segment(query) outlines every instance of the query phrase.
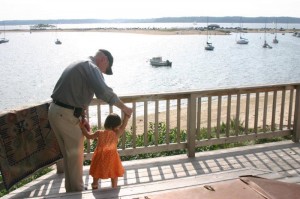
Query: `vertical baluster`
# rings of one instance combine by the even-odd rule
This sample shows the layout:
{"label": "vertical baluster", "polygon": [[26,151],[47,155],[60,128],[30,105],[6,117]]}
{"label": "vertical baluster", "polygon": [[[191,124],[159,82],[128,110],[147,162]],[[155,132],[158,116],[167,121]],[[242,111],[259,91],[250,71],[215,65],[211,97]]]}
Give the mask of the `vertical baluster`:
{"label": "vertical baluster", "polygon": [[264,106],[263,119],[263,132],[266,132],[267,114],[268,110],[267,112],[268,108],[268,92],[265,92],[264,102]]}
{"label": "vertical baluster", "polygon": [[133,111],[132,118],[132,137],[133,135],[132,139],[133,143],[131,144],[133,144],[133,148],[136,148],[136,102],[133,102],[133,108],[132,106]]}
{"label": "vertical baluster", "polygon": [[202,109],[201,105],[202,105],[201,101],[201,97],[199,97],[198,100],[198,107],[197,111],[198,109],[197,118],[197,139],[200,140],[201,138],[201,113]]}
{"label": "vertical baluster", "polygon": [[239,133],[240,118],[239,120],[240,116],[240,96],[242,95],[238,94],[237,95],[237,99],[236,110],[236,114],[235,129],[235,133],[237,137]]}
{"label": "vertical baluster", "polygon": [[217,138],[220,138],[220,131],[221,117],[222,100],[222,96],[218,96],[218,104],[217,119]]}
{"label": "vertical baluster", "polygon": [[[87,145],[87,153],[90,153],[91,151],[91,143],[90,139],[86,139]],[[86,110],[86,118],[89,124],[89,106]]]}
{"label": "vertical baluster", "polygon": [[231,113],[231,96],[229,93],[227,100],[227,113],[226,128],[226,137],[229,137],[229,135],[231,124],[230,120],[231,118],[230,119]]}
{"label": "vertical baluster", "polygon": [[181,126],[180,128],[181,122],[181,100],[179,99],[177,99],[177,143],[180,143],[180,136]]}
{"label": "vertical baluster", "polygon": [[300,135],[300,87],[299,84],[296,88],[295,104],[294,121],[293,132],[293,136],[292,140],[297,143],[299,143]]}
{"label": "vertical baluster", "polygon": [[274,131],[275,129],[275,124],[276,110],[277,96],[277,91],[274,91],[273,98],[272,116],[271,127],[271,131]]}
{"label": "vertical baluster", "polygon": [[[122,136],[122,146],[121,147],[123,150],[126,149],[126,133],[123,133]],[[121,114],[121,118],[124,118],[124,113],[122,110]]]}
{"label": "vertical baluster", "polygon": [[211,139],[211,113],[212,99],[210,95],[208,98],[208,108],[207,115],[208,113],[207,124],[207,135],[208,139]]}
{"label": "vertical baluster", "polygon": [[279,129],[282,130],[283,130],[283,125],[284,117],[285,113],[284,115],[285,109],[285,103],[286,91],[284,87],[284,90],[282,92],[281,108],[280,121]]}
{"label": "vertical baluster", "polygon": [[154,133],[155,141],[155,146],[158,146],[158,138],[159,140],[158,135],[159,137],[158,133],[158,129],[159,117],[158,119],[159,111],[159,104],[157,99],[155,102],[155,135]]}
{"label": "vertical baluster", "polygon": [[293,114],[292,112],[293,108],[294,92],[294,89],[291,89],[290,92],[289,106],[288,121],[288,129],[291,129],[292,113]]}
{"label": "vertical baluster", "polygon": [[246,96],[246,105],[245,120],[245,132],[246,136],[248,134],[249,124],[249,112],[250,98],[250,93],[247,93]]}
{"label": "vertical baluster", "polygon": [[257,134],[258,128],[258,120],[259,112],[258,114],[259,106],[259,92],[256,93],[255,109],[255,113],[254,117],[255,115],[254,126],[254,133]]}
{"label": "vertical baluster", "polygon": [[146,100],[144,103],[144,146],[147,147],[148,145],[148,103]]}
{"label": "vertical baluster", "polygon": [[170,142],[170,100],[167,100],[166,103],[166,144],[169,144]]}
{"label": "vertical baluster", "polygon": [[102,124],[101,119],[102,118],[101,115],[101,106],[99,103],[97,106],[97,114],[98,124],[98,128],[101,129],[102,128]]}
{"label": "vertical baluster", "polygon": [[109,105],[109,113],[113,113],[113,106]]}

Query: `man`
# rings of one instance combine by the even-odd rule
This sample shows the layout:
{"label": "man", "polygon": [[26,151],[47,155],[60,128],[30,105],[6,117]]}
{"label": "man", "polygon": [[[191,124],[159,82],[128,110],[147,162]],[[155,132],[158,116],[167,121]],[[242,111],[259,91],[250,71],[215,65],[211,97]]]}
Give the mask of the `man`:
{"label": "man", "polygon": [[131,116],[132,112],[132,109],[126,106],[113,91],[110,87],[108,87],[104,80],[103,74],[112,75],[113,57],[110,52],[104,49],[100,49],[96,54],[96,55],[87,60],[76,62],[68,66],[64,71],[56,84],[51,97],[53,101],[50,106],[48,115],[50,124],[56,136],[62,153],[64,158],[65,186],[67,192],[81,191],[84,190],[83,178],[83,159],[84,137],[79,126],[80,119],[84,118],[84,111],[88,106],[94,96],[105,101],[110,105],[114,105],[121,109],[126,115]]}

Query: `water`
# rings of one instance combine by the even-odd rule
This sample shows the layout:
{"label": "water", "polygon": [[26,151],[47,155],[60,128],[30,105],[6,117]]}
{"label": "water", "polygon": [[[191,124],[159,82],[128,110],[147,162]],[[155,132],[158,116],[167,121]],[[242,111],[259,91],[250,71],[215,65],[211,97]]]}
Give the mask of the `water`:
{"label": "water", "polygon": [[[300,60],[299,52],[300,38],[294,37],[289,34],[284,35],[278,34],[279,44],[275,45],[272,41],[274,35],[267,34],[268,43],[273,46],[273,49],[262,49],[264,33],[250,33],[242,35],[250,40],[249,45],[237,45],[235,42],[237,34],[210,37],[216,50],[209,52],[204,50],[207,35],[148,35],[121,33],[82,32],[64,32],[60,33],[50,32],[30,34],[26,32],[22,33],[11,32],[6,35],[10,43],[0,44],[0,86],[0,112],[49,100],[54,86],[65,67],[70,63],[78,59],[82,59],[94,54],[99,48],[105,48],[110,50],[115,58],[113,69],[114,76],[105,76],[107,84],[113,88],[116,93],[122,95],[164,92],[171,92],[231,87],[251,86],[260,85],[299,82],[300,72],[299,66]],[[151,57],[159,55],[173,62],[172,67],[152,67],[148,61]],[[63,43],[62,45],[54,45],[57,35]]]}

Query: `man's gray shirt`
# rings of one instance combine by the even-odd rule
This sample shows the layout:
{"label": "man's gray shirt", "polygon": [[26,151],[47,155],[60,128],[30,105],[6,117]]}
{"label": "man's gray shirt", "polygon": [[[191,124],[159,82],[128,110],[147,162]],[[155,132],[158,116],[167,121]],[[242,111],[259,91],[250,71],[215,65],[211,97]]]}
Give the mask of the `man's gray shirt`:
{"label": "man's gray shirt", "polygon": [[73,63],[64,70],[61,76],[56,84],[51,97],[53,99],[72,106],[77,107],[86,108],[90,103],[95,93],[97,98],[102,100],[112,105],[120,100],[110,87],[105,83],[103,75],[99,68],[90,60],[86,60]]}

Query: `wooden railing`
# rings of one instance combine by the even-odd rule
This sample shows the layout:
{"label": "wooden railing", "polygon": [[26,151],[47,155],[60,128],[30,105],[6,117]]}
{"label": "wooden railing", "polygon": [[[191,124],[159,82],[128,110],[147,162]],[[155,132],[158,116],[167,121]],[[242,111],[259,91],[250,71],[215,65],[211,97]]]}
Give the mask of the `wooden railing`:
{"label": "wooden railing", "polygon": [[[121,142],[119,150],[120,156],[125,156],[166,151],[171,151],[179,149],[186,149],[188,157],[195,157],[195,152],[197,147],[214,145],[266,138],[279,137],[293,135],[293,142],[299,142],[300,134],[300,83],[288,84],[235,88],[218,89],[214,90],[193,91],[170,93],[162,93],[139,95],[122,96],[121,100],[129,106],[133,108],[133,114],[127,128],[131,142],[129,145],[125,143],[128,136],[123,135],[120,141]],[[108,105],[101,100],[95,99],[91,102],[88,112],[88,120],[98,128],[102,128],[105,119],[108,113],[113,112],[122,114],[119,109]],[[87,153],[85,153],[85,160],[90,160],[93,153],[91,149],[91,141],[87,139]],[[161,124],[165,124],[165,134],[163,141],[159,140],[160,133],[159,129]],[[150,128],[153,134],[154,140],[153,144],[148,143],[148,135]],[[137,146],[137,140],[138,136],[143,136],[143,146]],[[170,139],[170,133],[177,135],[175,141]],[[58,172],[62,172],[62,167],[58,165]],[[186,137],[182,137],[182,131],[186,132]]]}
{"label": "wooden railing", "polygon": [[[121,99],[129,106],[133,108],[133,114],[128,125],[132,142],[129,147],[125,147],[126,139],[125,134],[121,139],[121,146],[119,150],[120,155],[124,156],[165,151],[170,151],[180,149],[187,149],[187,153],[188,157],[194,157],[196,147],[238,142],[249,140],[277,137],[292,135],[295,142],[299,141],[300,134],[299,97],[300,89],[300,84],[284,84],[280,85],[274,85],[251,87],[231,88],[212,90],[182,92],[170,93],[159,93],[143,95],[138,95],[122,96]],[[121,115],[120,110],[106,104],[100,100],[94,99],[91,104],[89,110],[89,119],[96,117],[96,124],[100,129],[108,112],[117,112]],[[159,144],[159,126],[161,122],[166,125],[164,142]],[[153,133],[155,142],[151,145],[148,144],[148,130],[154,126]],[[171,130],[177,132],[177,141],[170,142],[169,135]],[[144,145],[136,147],[136,140],[138,135],[143,136]],[[85,156],[85,160],[90,160],[93,153],[90,149],[90,144],[88,144],[88,150]],[[186,139],[182,140],[181,134],[182,130],[187,133]]]}

